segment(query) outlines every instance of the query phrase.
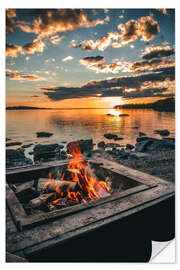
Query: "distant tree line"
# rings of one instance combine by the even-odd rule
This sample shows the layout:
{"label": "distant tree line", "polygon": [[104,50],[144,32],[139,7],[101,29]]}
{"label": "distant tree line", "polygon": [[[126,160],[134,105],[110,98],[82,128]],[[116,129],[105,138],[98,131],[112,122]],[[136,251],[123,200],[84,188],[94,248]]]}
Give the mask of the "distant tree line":
{"label": "distant tree line", "polygon": [[162,111],[173,112],[175,111],[175,99],[173,98],[169,98],[165,99],[159,100],[153,103],[131,104],[117,105],[113,108],[116,109],[153,109],[158,111]]}

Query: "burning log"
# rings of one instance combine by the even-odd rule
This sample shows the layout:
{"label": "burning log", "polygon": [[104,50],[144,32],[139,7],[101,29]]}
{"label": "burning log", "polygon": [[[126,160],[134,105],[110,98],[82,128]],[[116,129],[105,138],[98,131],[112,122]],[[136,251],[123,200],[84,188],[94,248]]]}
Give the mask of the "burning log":
{"label": "burning log", "polygon": [[39,179],[38,186],[41,190],[42,188],[45,192],[45,190],[49,192],[63,192],[63,193],[68,191],[73,192],[75,192],[79,190],[79,186],[77,182],[65,181],[57,180],[53,180],[47,179],[41,178],[43,179]]}
{"label": "burning log", "polygon": [[56,198],[56,194],[54,193],[50,193],[48,194],[44,194],[36,198],[31,200],[29,203],[32,208],[36,208],[41,206],[50,201],[54,200]]}
{"label": "burning log", "polygon": [[80,170],[76,169],[66,169],[64,173],[63,178],[64,179],[66,180],[67,178],[67,181],[73,181],[73,180],[76,174],[79,178],[81,174]]}

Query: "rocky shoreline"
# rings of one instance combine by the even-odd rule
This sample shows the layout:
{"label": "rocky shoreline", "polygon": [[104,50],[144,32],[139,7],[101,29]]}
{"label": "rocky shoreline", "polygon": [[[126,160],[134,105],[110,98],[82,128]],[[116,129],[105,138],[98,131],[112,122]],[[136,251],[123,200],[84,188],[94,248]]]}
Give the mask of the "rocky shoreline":
{"label": "rocky shoreline", "polygon": [[[169,181],[175,181],[175,138],[169,138],[169,130],[155,130],[154,133],[158,134],[162,137],[159,139],[148,137],[144,132],[139,132],[135,145],[128,144],[124,145],[116,142],[124,139],[114,134],[104,134],[104,138],[108,139],[109,142],[102,141],[94,144],[92,139],[86,140],[77,140],[81,151],[88,159],[94,156],[97,156],[109,159],[129,167],[154,175]],[[56,160],[65,160],[71,152],[73,142],[65,143],[67,142],[62,142],[62,144],[37,144],[33,146],[33,151],[29,152],[31,159],[25,155],[25,149],[27,149],[33,144],[23,145],[17,149],[6,149],[6,168],[34,164]],[[5,146],[15,145],[9,143]],[[46,136],[49,136],[48,132]]]}

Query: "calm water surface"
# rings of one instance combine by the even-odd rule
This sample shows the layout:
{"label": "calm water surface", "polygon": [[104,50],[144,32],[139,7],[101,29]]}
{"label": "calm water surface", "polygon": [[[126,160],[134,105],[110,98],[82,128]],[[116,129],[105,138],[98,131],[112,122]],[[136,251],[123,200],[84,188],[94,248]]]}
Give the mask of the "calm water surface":
{"label": "calm water surface", "polygon": [[[69,110],[34,110],[12,111],[6,111],[6,137],[11,138],[11,141],[20,141],[25,144],[34,143],[32,144],[41,143],[60,143],[64,141],[68,142],[79,139],[85,139],[92,138],[95,144],[96,143],[103,140],[106,142],[112,141],[105,139],[103,135],[106,133],[114,133],[124,138],[124,140],[117,142],[123,144],[135,144],[137,135],[140,131],[145,133],[149,136],[160,138],[160,136],[152,133],[156,129],[168,129],[170,132],[170,138],[175,136],[174,124],[175,125],[174,113],[164,112],[158,112],[153,110],[141,109],[121,110],[117,113],[127,114],[130,116],[124,117],[120,117],[116,115],[117,111],[110,109],[73,109]],[[45,131],[52,132],[54,135],[48,138],[37,138],[36,133],[39,131]],[[114,116],[107,116],[108,113],[114,114]],[[139,127],[138,129],[134,129],[135,125]],[[16,146],[9,148],[18,148]],[[30,147],[26,151],[30,151]]]}

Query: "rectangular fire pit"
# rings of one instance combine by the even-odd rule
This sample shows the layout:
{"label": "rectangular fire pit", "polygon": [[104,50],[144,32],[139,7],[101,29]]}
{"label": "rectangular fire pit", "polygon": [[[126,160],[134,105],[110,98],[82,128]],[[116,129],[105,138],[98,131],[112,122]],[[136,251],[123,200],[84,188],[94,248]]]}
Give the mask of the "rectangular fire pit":
{"label": "rectangular fire pit", "polygon": [[[64,243],[85,234],[87,235],[91,232],[110,225],[125,219],[143,211],[148,212],[153,207],[157,206],[174,197],[174,184],[163,180],[157,177],[152,176],[124,166],[111,161],[100,158],[95,158],[90,161],[92,167],[95,171],[98,178],[104,180],[107,176],[111,179],[113,188],[111,193],[108,196],[87,202],[82,202],[76,205],[48,212],[35,212],[31,215],[27,214],[12,187],[13,184],[21,185],[33,181],[37,183],[39,179],[48,177],[48,173],[53,169],[68,167],[69,161],[51,162],[43,165],[20,168],[7,169],[6,173],[7,185],[7,192],[6,196],[7,202],[7,215],[8,219],[7,226],[7,251],[25,257],[32,258],[33,254],[37,253]],[[146,215],[144,213],[142,218],[148,219]],[[143,227],[144,220],[142,219],[140,223]],[[162,218],[160,209],[159,219]]]}
{"label": "rectangular fire pit", "polygon": [[[7,203],[16,225],[19,230],[27,229],[62,217],[68,215],[87,209],[93,208],[93,207],[106,204],[108,202],[114,201],[128,196],[132,194],[144,191],[152,188],[157,186],[157,184],[154,180],[150,179],[145,179],[144,177],[140,177],[133,175],[127,175],[123,173],[119,170],[115,168],[110,168],[102,163],[99,163],[91,161],[91,167],[95,172],[99,179],[107,178],[111,179],[112,192],[107,195],[106,197],[97,199],[71,206],[61,209],[55,210],[51,212],[45,212],[38,210],[32,214],[28,215],[23,207],[23,205],[19,199],[17,191],[13,191],[13,187],[7,186]],[[68,166],[64,164],[59,166],[59,170],[65,169],[63,168]],[[28,184],[18,186],[20,191],[22,186],[24,186]],[[39,182],[44,181],[40,177]],[[28,194],[24,194],[25,198]]]}

